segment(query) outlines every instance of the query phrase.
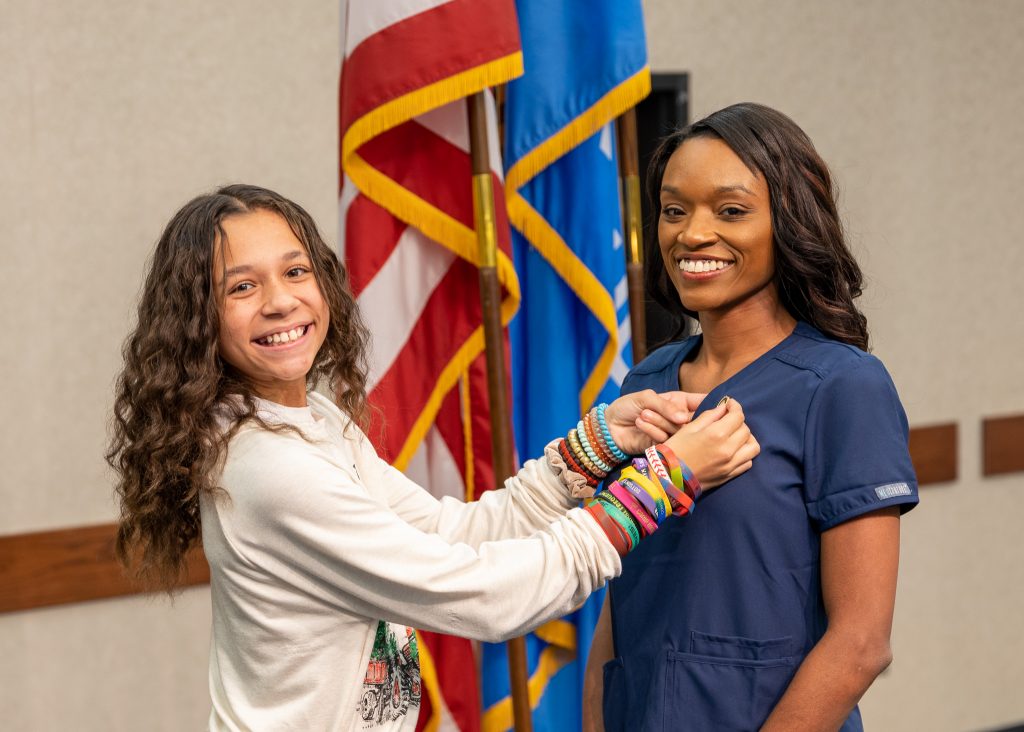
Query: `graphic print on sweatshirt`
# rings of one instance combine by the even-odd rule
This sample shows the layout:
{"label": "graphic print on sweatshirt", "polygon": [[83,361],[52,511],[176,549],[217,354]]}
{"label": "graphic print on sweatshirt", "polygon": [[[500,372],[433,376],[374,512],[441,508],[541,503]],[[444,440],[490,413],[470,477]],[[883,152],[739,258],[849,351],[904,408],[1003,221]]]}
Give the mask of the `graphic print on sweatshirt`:
{"label": "graphic print on sweatshirt", "polygon": [[409,713],[413,718],[418,714],[421,698],[420,662],[415,632],[412,628],[380,621],[377,628],[358,708],[365,729],[390,727]]}

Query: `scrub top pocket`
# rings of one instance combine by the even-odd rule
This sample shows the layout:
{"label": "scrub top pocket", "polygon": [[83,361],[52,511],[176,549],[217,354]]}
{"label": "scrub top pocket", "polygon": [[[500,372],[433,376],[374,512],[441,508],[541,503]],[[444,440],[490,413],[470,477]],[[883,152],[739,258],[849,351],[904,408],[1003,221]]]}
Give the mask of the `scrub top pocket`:
{"label": "scrub top pocket", "polygon": [[663,716],[659,729],[693,732],[745,732],[758,730],[783,694],[796,669],[791,637],[763,640],[713,635],[693,631],[691,635],[690,652],[667,651],[665,655]]}

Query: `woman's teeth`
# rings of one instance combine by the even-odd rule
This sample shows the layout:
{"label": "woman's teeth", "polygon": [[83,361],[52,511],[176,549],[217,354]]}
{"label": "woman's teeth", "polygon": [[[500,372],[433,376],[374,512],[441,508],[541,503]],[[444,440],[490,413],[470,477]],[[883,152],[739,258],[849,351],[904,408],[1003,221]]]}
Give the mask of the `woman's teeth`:
{"label": "woman's teeth", "polygon": [[732,262],[720,260],[692,260],[682,259],[679,263],[679,269],[688,273],[700,273],[720,270],[730,266]]}
{"label": "woman's teeth", "polygon": [[262,345],[273,345],[291,342],[301,337],[306,333],[308,326],[301,326],[290,330],[273,334],[269,336],[259,339],[255,342]]}

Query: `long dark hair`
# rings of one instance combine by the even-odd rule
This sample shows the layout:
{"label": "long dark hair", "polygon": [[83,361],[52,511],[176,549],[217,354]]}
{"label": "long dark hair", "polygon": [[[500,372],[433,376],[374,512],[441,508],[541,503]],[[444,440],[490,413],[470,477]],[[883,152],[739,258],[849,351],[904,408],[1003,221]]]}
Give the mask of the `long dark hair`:
{"label": "long dark hair", "polygon": [[660,190],[666,165],[672,154],[689,138],[710,137],[723,141],[750,170],[763,175],[769,191],[775,265],[774,281],[781,303],[795,319],[806,321],[831,338],[867,350],[869,338],[866,319],[853,301],[862,294],[863,275],[846,243],[835,199],[835,190],[829,168],[816,151],[810,138],[788,116],[761,104],[740,103],[722,109],[666,137],[653,154],[647,174],[646,193],[651,214],[645,234],[647,266],[645,275],[647,290],[658,303],[679,318],[674,338],[686,333],[695,314],[684,309],[663,265],[659,246],[657,221],[660,214]]}
{"label": "long dark hair", "polygon": [[246,420],[268,427],[257,415],[255,395],[248,383],[220,357],[217,346],[219,326],[218,296],[213,287],[214,248],[225,239],[223,221],[230,216],[264,209],[282,216],[310,256],[314,275],[329,309],[329,330],[307,378],[309,384],[327,383],[337,403],[354,421],[362,422],[366,412],[366,349],[368,337],[347,284],[347,275],[331,248],[325,243],[310,215],[295,203],[272,191],[249,185],[231,185],[191,200],[174,215],[158,240],[140,300],[136,325],[123,346],[124,367],[116,382],[112,435],[106,458],[118,475],[116,490],[122,508],[115,547],[120,560],[149,585],[172,589],[180,582],[187,553],[200,537],[199,495],[216,490],[214,474],[229,439]]}

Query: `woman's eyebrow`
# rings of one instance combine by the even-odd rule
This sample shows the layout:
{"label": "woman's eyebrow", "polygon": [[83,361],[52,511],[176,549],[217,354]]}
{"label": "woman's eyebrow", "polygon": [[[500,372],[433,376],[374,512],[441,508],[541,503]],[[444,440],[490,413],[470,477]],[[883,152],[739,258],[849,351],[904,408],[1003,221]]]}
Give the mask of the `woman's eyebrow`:
{"label": "woman's eyebrow", "polygon": [[715,194],[722,194],[738,192],[746,193],[751,196],[756,196],[756,194],[741,184],[734,184],[732,185],[719,186],[715,188]]}

